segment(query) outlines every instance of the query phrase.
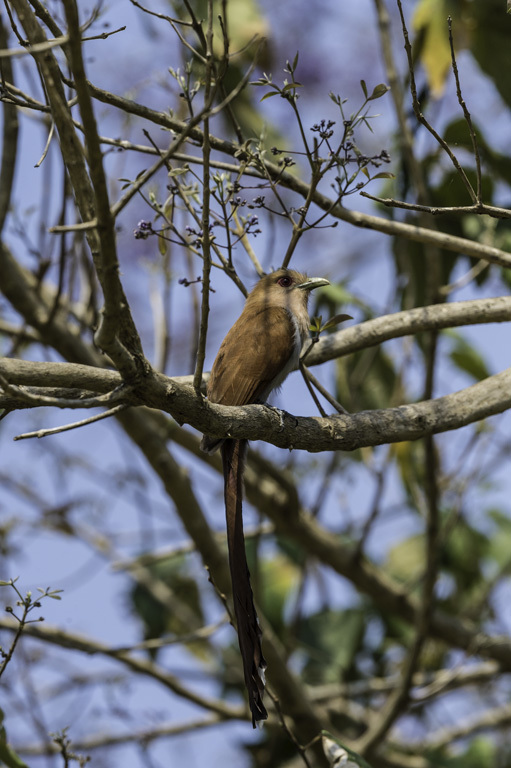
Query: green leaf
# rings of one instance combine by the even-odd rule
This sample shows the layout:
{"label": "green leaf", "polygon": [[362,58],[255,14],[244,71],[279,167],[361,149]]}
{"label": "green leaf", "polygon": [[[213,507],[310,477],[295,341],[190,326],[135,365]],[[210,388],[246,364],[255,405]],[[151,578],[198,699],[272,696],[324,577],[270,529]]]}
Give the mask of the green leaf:
{"label": "green leaf", "polygon": [[187,166],[183,167],[171,168],[168,172],[168,176],[172,178],[175,177],[185,174],[189,171],[189,166]]}
{"label": "green leaf", "polygon": [[478,381],[483,380],[491,375],[482,356],[471,344],[458,333],[452,330],[448,334],[454,338],[454,346],[450,354],[451,359],[458,368],[471,376]]}
{"label": "green leaf", "polygon": [[279,552],[271,558],[259,558],[258,563],[255,558],[255,540],[251,539],[247,541],[247,559],[254,583],[258,588],[258,600],[261,604],[265,615],[276,632],[280,634],[286,631],[285,609],[289,598],[295,593],[298,586],[301,569],[285,555]]}
{"label": "green leaf", "polygon": [[372,177],[372,180],[379,179],[391,179],[395,178],[395,174],[394,174],[390,172],[380,172]]}
{"label": "green leaf", "polygon": [[[297,634],[303,652],[307,658],[302,674],[305,681],[312,685],[339,681],[340,676],[349,672],[353,664],[355,656],[360,646],[365,628],[366,614],[364,609],[354,608],[341,611],[325,610],[309,616],[302,620]],[[342,644],[338,641],[342,636]]]}
{"label": "green leaf", "polygon": [[363,91],[364,95],[367,100],[368,96],[368,93],[366,84],[364,80],[360,80],[360,84]]}
{"label": "green leaf", "polygon": [[309,330],[314,333],[318,333],[321,331],[322,317],[323,316],[317,316],[319,317],[315,317],[311,318],[310,323]]}
{"label": "green leaf", "polygon": [[339,314],[329,319],[322,327],[321,330],[327,330],[334,327],[342,322],[349,320],[354,318],[347,314]]}
{"label": "green leaf", "polygon": [[7,742],[7,737],[4,725],[3,726],[4,718],[4,713],[2,709],[0,709],[0,765],[4,765],[8,768],[28,768],[27,764],[10,748]]}
{"label": "green leaf", "polygon": [[506,513],[498,509],[492,509],[487,512],[485,516],[492,519],[497,527],[496,533],[490,538],[489,547],[489,554],[492,560],[501,568],[509,563],[511,558],[511,520]]}
{"label": "green leaf", "polygon": [[511,80],[508,75],[511,68],[511,47],[509,43],[511,31],[511,17],[503,13],[505,0],[482,0],[478,2],[468,3],[469,15],[466,22],[470,27],[471,52],[483,72],[490,77],[508,107],[511,105]]}
{"label": "green leaf", "polygon": [[162,237],[158,235],[158,248],[160,255],[165,256],[167,252],[167,244],[166,240]]}
{"label": "green leaf", "polygon": [[303,548],[294,541],[284,536],[276,536],[276,543],[278,547],[286,556],[290,561],[302,568],[306,562],[306,556]]}
{"label": "green leaf", "polygon": [[[494,178],[502,178],[508,185],[511,184],[511,159],[508,155],[498,152],[488,144],[482,132],[480,127],[473,123],[474,131],[480,155],[482,159],[491,171]],[[459,147],[465,149],[472,154],[473,152],[473,144],[465,118],[459,118],[451,122],[444,131],[444,139],[450,146],[455,148],[455,152]]]}
{"label": "green leaf", "polygon": [[[269,25],[266,18],[261,12],[260,4],[255,0],[234,0],[229,3],[229,40],[232,50],[239,51],[242,59],[251,61],[253,54],[253,49],[250,44],[254,39],[269,38],[270,34]],[[213,48],[216,57],[220,58],[224,53],[224,40],[219,21],[219,8],[213,19]],[[201,1],[194,3],[194,9],[198,18],[203,21],[207,16],[207,3]],[[183,4],[176,4],[177,8]]]}
{"label": "green leaf", "polygon": [[382,83],[374,87],[372,94],[368,97],[368,101],[375,100],[380,98],[387,93],[390,89],[386,84]]}
{"label": "green leaf", "polygon": [[273,96],[275,96],[279,95],[278,92],[274,91],[266,94],[260,99],[260,103],[261,102]]}
{"label": "green leaf", "polygon": [[321,288],[321,298],[329,301],[336,308],[341,305],[351,303],[357,304],[356,296],[348,290],[344,284],[340,283],[332,283]]}
{"label": "green leaf", "polygon": [[[204,621],[199,588],[194,577],[190,572],[190,568],[185,556],[176,555],[146,566],[153,580],[163,582],[168,591],[163,602],[158,593],[150,590],[142,583],[136,583],[129,592],[130,606],[134,613],[141,620],[144,630],[144,639],[152,639],[159,638],[168,633],[178,636],[191,633],[203,626]],[[208,657],[208,645],[199,640],[186,645],[187,650],[200,659]],[[158,649],[150,649],[149,653],[153,658],[158,654]]]}
{"label": "green leaf", "polygon": [[[470,743],[465,751],[459,754],[453,755],[435,764],[440,765],[444,768],[494,768],[501,763],[498,758],[498,750],[497,746],[492,739],[486,736],[476,736]],[[508,760],[504,764],[509,765]]]}
{"label": "green leaf", "polygon": [[339,740],[326,730],[321,730],[321,737],[322,745],[326,757],[331,768],[357,768],[372,768],[363,757],[347,747]]}
{"label": "green leaf", "polygon": [[366,167],[362,167],[361,170],[362,173],[369,179],[370,179],[370,176],[368,171]]}

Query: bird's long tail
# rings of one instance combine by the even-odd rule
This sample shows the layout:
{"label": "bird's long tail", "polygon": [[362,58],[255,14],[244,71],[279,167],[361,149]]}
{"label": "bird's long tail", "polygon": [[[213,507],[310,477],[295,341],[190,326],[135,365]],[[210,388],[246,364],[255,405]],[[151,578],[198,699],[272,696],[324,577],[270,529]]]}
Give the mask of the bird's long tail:
{"label": "bird's long tail", "polygon": [[242,515],[242,478],[247,449],[247,442],[227,439],[221,447],[224,473],[224,486],[228,547],[234,606],[240,650],[242,657],[245,681],[248,692],[253,725],[258,721],[266,719],[268,715],[262,700],[264,691],[264,672],[266,665],[261,646],[261,632],[254,604],[249,572],[246,557]]}

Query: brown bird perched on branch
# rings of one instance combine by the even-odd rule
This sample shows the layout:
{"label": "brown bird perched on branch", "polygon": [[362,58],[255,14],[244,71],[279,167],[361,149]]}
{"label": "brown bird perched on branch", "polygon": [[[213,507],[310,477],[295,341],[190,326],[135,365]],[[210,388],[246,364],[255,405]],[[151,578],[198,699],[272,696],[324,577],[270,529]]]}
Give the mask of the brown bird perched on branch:
{"label": "brown bird perched on branch", "polygon": [[[310,278],[296,271],[282,268],[262,278],[248,296],[243,312],[223,341],[213,365],[207,389],[208,398],[211,402],[234,406],[265,402],[272,391],[281,385],[289,373],[297,368],[302,347],[309,334],[308,298],[311,290],[330,282],[322,278]],[[246,558],[242,519],[242,479],[248,441],[203,436],[201,449],[211,454],[221,447],[224,475],[224,490],[230,570],[238,635],[253,724],[268,717],[263,702],[265,661],[262,653],[261,634],[255,608]]]}

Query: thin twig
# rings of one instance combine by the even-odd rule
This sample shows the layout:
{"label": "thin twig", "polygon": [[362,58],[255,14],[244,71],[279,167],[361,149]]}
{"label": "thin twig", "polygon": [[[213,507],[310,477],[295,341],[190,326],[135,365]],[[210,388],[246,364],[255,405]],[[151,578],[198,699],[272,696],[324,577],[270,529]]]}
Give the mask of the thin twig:
{"label": "thin twig", "polygon": [[27,55],[37,55],[41,53],[45,53],[53,48],[62,46],[68,42],[69,42],[69,35],[64,35],[56,39],[54,39],[39,43],[35,43],[19,49],[0,50],[0,59],[11,58]]}
{"label": "thin twig", "polygon": [[321,394],[338,413],[344,414],[348,414],[348,412],[328,391],[314,375],[309,370],[302,361],[300,368],[303,374],[306,378]]}
{"label": "thin twig", "polygon": [[401,201],[390,198],[382,198],[363,191],[360,195],[389,207],[397,208],[427,213],[434,216],[447,215],[485,214],[493,218],[502,219],[506,219],[511,218],[511,210],[496,206],[492,206],[477,202],[473,205],[465,206],[446,206],[442,207],[425,205]]}
{"label": "thin twig", "polygon": [[[203,718],[187,721],[180,724],[173,722],[139,730],[133,729],[126,733],[98,734],[73,740],[73,750],[89,751],[130,744],[135,744],[140,748],[149,744],[156,740],[203,730],[220,724],[226,720],[217,714]],[[15,751],[26,756],[48,756],[48,752],[55,753],[59,750],[56,745],[50,747],[46,744],[15,745]]]}
{"label": "thin twig", "polygon": [[[179,556],[192,553],[196,551],[196,545],[192,540],[187,543],[161,551],[149,552],[140,555],[130,560],[122,560],[112,563],[112,568],[114,571],[121,570],[125,570],[129,571],[141,565],[146,567]],[[244,533],[245,539],[257,538],[274,534],[275,529],[273,524],[267,522],[260,525],[247,529]],[[226,534],[225,532],[218,532],[215,536],[219,543],[225,542]]]}
{"label": "thin twig", "polygon": [[481,274],[490,267],[487,262],[483,260],[479,260],[476,264],[463,275],[452,283],[440,287],[439,292],[440,296],[449,296],[455,291],[467,286],[469,284]]}
{"label": "thin twig", "polygon": [[365,521],[363,527],[362,532],[356,546],[353,556],[356,560],[363,555],[366,542],[381,510],[381,504],[385,483],[389,473],[388,468],[393,456],[393,452],[390,447],[387,451],[382,467],[376,473],[376,483],[373,494],[373,499],[370,512]]}
{"label": "thin twig", "polygon": [[455,78],[457,97],[465,118],[470,134],[476,165],[477,191],[476,193],[477,203],[482,204],[482,182],[481,163],[479,149],[477,139],[469,111],[463,98],[461,88],[454,46],[452,30],[452,19],[450,15],[448,19],[449,41],[451,54],[452,70]]}
{"label": "thin twig", "polygon": [[303,377],[304,381],[311,396],[321,416],[326,418],[327,415],[315,393],[309,378],[308,372],[304,364],[300,360],[299,367],[300,371]]}
{"label": "thin twig", "polygon": [[[209,163],[211,150],[209,139],[209,117],[204,117],[204,126],[203,159],[204,159],[202,184],[203,188],[202,203],[202,245],[203,259],[202,286],[201,290],[202,296],[200,325],[193,385],[198,397],[201,398],[202,377],[206,353],[207,330],[208,326],[211,260],[210,199],[211,195],[210,184],[210,167]],[[208,23],[205,54],[206,61],[205,76],[204,105],[204,112],[208,111],[216,90],[211,88],[211,82],[213,70],[213,0],[208,0]]]}
{"label": "thin twig", "polygon": [[15,441],[32,438],[40,438],[82,427],[112,416],[129,407],[127,404],[120,404],[106,411],[76,422],[53,428],[43,429],[18,435],[12,439]]}
{"label": "thin twig", "polygon": [[229,618],[227,614],[216,622],[206,626],[201,627],[195,631],[184,634],[152,638],[139,643],[113,648],[117,653],[124,653],[145,650],[155,650],[175,645],[185,645],[207,640],[215,634],[229,622]]}
{"label": "thin twig", "polygon": [[312,768],[312,766],[306,755],[306,751],[311,745],[310,743],[304,747],[300,743],[287,724],[278,698],[276,694],[274,694],[270,687],[267,684],[266,690],[274,705],[282,727],[287,736],[295,746],[300,756],[307,768]]}
{"label": "thin twig", "polygon": [[41,157],[37,162],[34,167],[39,168],[45,159],[49,150],[51,142],[53,138],[55,130],[55,124],[53,120],[50,126],[50,130],[49,130],[47,139],[46,144]]}
{"label": "thin twig", "polygon": [[48,396],[42,394],[36,390],[34,391],[10,383],[8,379],[3,375],[2,371],[6,366],[3,360],[0,369],[0,386],[5,392],[10,394],[35,406],[52,406],[60,408],[92,408],[102,406],[106,404],[116,403],[126,397],[131,390],[131,387],[122,383],[114,389],[104,394],[93,397],[77,398],[63,398]]}
{"label": "thin twig", "polygon": [[401,0],[397,0],[398,7],[401,20],[403,36],[405,43],[405,49],[408,61],[413,110],[418,122],[424,126],[431,134],[440,146],[447,154],[458,173],[474,204],[477,203],[477,196],[465,172],[454,154],[447,143],[430,124],[423,114],[418,100],[417,89],[414,70],[413,56]]}

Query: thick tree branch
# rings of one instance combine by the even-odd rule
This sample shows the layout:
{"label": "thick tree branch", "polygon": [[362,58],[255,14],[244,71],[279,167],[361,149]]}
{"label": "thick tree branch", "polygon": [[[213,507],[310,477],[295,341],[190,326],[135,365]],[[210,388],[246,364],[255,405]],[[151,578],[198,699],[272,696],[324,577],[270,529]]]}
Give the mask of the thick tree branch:
{"label": "thick tree branch", "polygon": [[[18,121],[17,108],[9,103],[3,103],[3,129],[0,174],[0,234],[2,231],[10,204],[16,163],[18,142]],[[0,63],[0,71],[3,85],[4,80],[13,83],[13,70],[10,58]],[[8,36],[0,16],[0,48],[7,49],[8,43]]]}
{"label": "thick tree branch", "polygon": [[[109,333],[107,339],[103,339],[105,349],[125,375],[133,376],[140,368],[145,366],[140,342],[120,280],[111,223],[103,218],[110,214],[102,211],[99,225],[85,231],[98,276],[102,284],[105,301],[105,312],[111,319],[115,317],[115,322],[118,332]],[[101,183],[102,167],[94,170],[94,185],[89,177],[83,148],[78,139],[63,87],[63,77],[52,51],[46,51],[45,55],[35,54],[45,84],[52,115],[58,132],[62,156],[67,168],[79,212],[83,221],[97,220],[98,206],[102,205],[106,192]],[[87,138],[95,146],[97,142],[97,134],[88,96],[83,67],[80,69],[76,47],[79,43],[76,39],[72,57],[78,75],[79,99],[83,110],[84,128]],[[47,39],[27,0],[13,0],[13,4],[30,43],[44,43]],[[101,199],[96,200],[96,192],[100,193]],[[97,154],[101,155],[98,143]]]}
{"label": "thick tree branch", "polygon": [[504,296],[457,302],[436,304],[381,316],[344,329],[323,337],[314,346],[307,358],[307,365],[317,365],[332,359],[365,349],[391,339],[422,332],[460,326],[498,322],[506,322],[511,320],[511,297]]}
{"label": "thick tree branch", "polygon": [[[122,319],[126,312],[127,302],[120,280],[119,265],[116,248],[115,220],[111,213],[106,179],[103,166],[103,160],[97,128],[86,78],[82,53],[82,45],[77,6],[75,0],[68,0],[65,9],[69,32],[69,60],[74,79],[85,137],[88,165],[94,198],[94,207],[99,243],[99,252],[95,263],[104,295],[103,320],[96,334],[97,344],[107,352],[126,375],[136,374],[136,367],[129,352],[121,342],[122,334]],[[131,321],[131,328],[129,348],[142,356],[142,347],[135,326]],[[66,123],[72,122],[70,113]]]}
{"label": "thick tree branch", "polygon": [[[375,410],[343,415],[336,414],[327,418],[301,417],[278,412],[263,405],[236,407],[222,406],[199,400],[191,387],[159,374],[145,379],[137,389],[127,393],[122,403],[132,405],[148,405],[162,410],[169,414],[180,424],[187,423],[199,431],[215,436],[227,435],[235,439],[263,440],[281,448],[298,449],[316,452],[331,450],[353,451],[363,447],[418,439],[424,436],[457,429],[511,409],[511,368],[469,387],[439,398],[382,410]],[[0,400],[0,405],[7,408],[7,401]],[[4,371],[7,376],[9,366],[4,364]],[[35,375],[37,363],[33,363]],[[9,408],[14,403],[11,397]]]}
{"label": "thick tree branch", "polygon": [[[508,374],[503,372],[469,388],[437,400],[391,409],[347,416],[343,425],[334,417],[322,423],[317,419],[310,422],[315,425],[314,436],[321,434],[321,449],[353,450],[364,444],[373,445],[420,437],[426,431],[439,432],[458,427],[506,410],[509,406],[505,385]],[[308,357],[308,364],[317,364],[409,333],[468,324],[507,321],[511,316],[511,299],[507,297],[493,298],[424,307],[377,318],[330,335],[320,340]],[[46,386],[71,387],[104,393],[112,390],[122,382],[119,375],[109,370],[63,364],[42,364],[20,361],[4,361],[4,370],[13,384],[36,386],[44,379]],[[297,419],[287,431],[276,432],[267,422],[272,413],[260,406],[250,406],[250,416],[245,409],[228,409],[203,403],[200,408],[227,415],[232,429],[249,423],[251,432],[242,434],[253,439],[266,439],[281,447],[309,448],[316,438],[307,438],[308,419]],[[225,428],[225,421],[194,421],[189,416],[198,416],[197,402],[188,388],[183,385],[187,378],[171,380],[159,377],[159,387],[149,387],[149,401],[156,397],[156,407],[161,407],[181,422],[187,421],[204,432],[204,424],[215,424],[221,433]],[[22,288],[22,278],[35,279],[20,268],[5,249],[0,249],[0,261],[5,260],[2,275],[4,293],[12,299],[15,305],[21,301],[30,322],[38,329],[45,326],[46,314]],[[161,388],[165,382],[169,384],[173,402],[182,400],[176,408],[171,406]],[[69,339],[69,327],[63,324],[61,334],[55,341],[59,347],[60,339]],[[131,393],[124,402],[143,405],[143,400]],[[263,417],[254,433],[252,423],[259,412]],[[17,407],[14,400],[1,402],[6,407]],[[76,352],[77,337],[72,344],[73,356]],[[464,408],[465,392],[470,398]],[[54,336],[59,324],[51,330]]]}
{"label": "thick tree branch", "polygon": [[459,428],[504,411],[511,407],[511,370],[506,370],[470,387],[434,400],[387,409],[362,412],[350,415],[336,415],[325,418],[295,417],[289,414],[281,415],[261,404],[234,408],[210,404],[206,400],[198,401],[193,390],[159,375],[145,383],[145,391],[139,391],[140,401],[165,411],[174,417],[178,423],[187,423],[202,432],[212,435],[228,435],[236,439],[264,440],[282,448],[293,448],[317,452],[327,450],[355,450],[361,447],[417,439],[427,434],[433,434]]}

